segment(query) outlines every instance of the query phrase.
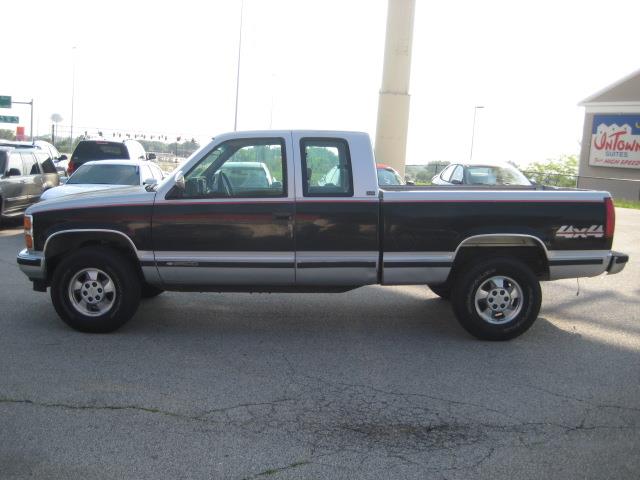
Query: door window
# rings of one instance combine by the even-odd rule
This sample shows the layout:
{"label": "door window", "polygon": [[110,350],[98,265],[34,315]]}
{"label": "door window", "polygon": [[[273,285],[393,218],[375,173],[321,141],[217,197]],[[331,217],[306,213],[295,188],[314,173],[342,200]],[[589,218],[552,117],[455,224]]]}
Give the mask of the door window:
{"label": "door window", "polygon": [[140,169],[140,180],[143,182],[149,179],[155,178],[154,177],[148,165],[141,165]]}
{"label": "door window", "polygon": [[453,172],[452,176],[451,177],[451,183],[463,183],[463,167],[459,165],[458,165]]}
{"label": "door window", "polygon": [[23,175],[23,166],[21,157],[18,153],[14,153],[9,156],[8,164],[6,170],[7,175],[12,176],[19,176]]}
{"label": "door window", "polygon": [[153,177],[159,181],[163,180],[164,176],[161,169],[155,165],[152,164],[148,166],[150,166]]}
{"label": "door window", "polygon": [[323,139],[303,138],[300,143],[302,159],[303,196],[311,197],[353,196],[353,186],[351,166],[348,144],[344,139]]}
{"label": "door window", "polygon": [[444,181],[449,182],[452,174],[455,167],[455,165],[448,165],[450,166],[446,167],[444,171],[440,174],[440,178]]}
{"label": "door window", "polygon": [[25,175],[36,175],[41,173],[35,158],[33,154],[29,152],[21,152],[22,161],[24,166],[23,171]]}
{"label": "door window", "polygon": [[55,165],[49,153],[41,152],[37,152],[36,156],[38,163],[42,172],[48,174],[53,174],[57,173]]}
{"label": "door window", "polygon": [[287,195],[286,180],[286,163],[284,141],[279,138],[268,138],[266,139],[242,139],[225,142],[217,146],[185,175],[185,190],[181,196],[185,198],[225,198],[283,197]]}

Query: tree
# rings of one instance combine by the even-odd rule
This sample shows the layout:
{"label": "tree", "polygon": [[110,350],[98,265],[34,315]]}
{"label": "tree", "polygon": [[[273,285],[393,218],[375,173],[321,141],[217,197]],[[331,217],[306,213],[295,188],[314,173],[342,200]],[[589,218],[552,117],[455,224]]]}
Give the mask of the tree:
{"label": "tree", "polygon": [[15,134],[13,130],[7,129],[0,129],[0,139],[7,140],[15,140]]}
{"label": "tree", "polygon": [[576,155],[564,155],[557,159],[549,159],[544,162],[535,162],[529,165],[524,173],[531,179],[535,180],[538,184],[565,187],[575,187],[578,170],[578,159]]}

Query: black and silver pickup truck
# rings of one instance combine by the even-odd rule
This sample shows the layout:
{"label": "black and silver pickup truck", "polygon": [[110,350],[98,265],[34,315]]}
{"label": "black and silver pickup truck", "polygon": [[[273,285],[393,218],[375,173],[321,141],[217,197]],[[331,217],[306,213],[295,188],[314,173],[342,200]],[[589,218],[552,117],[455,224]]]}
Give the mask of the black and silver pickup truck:
{"label": "black and silver pickup truck", "polygon": [[465,329],[480,339],[505,340],[521,335],[536,320],[541,302],[540,281],[621,272],[629,257],[611,250],[614,230],[614,207],[609,193],[597,191],[442,187],[379,189],[370,138],[364,133],[313,131],[266,131],[223,134],[192,155],[179,169],[157,186],[131,187],[76,195],[32,205],[25,214],[25,248],[16,260],[37,291],[49,290],[57,314],[70,326],[81,331],[106,332],[115,330],[133,317],[141,298],[154,296],[164,291],[342,292],[366,285],[427,285],[439,296],[450,299],[456,316]]}

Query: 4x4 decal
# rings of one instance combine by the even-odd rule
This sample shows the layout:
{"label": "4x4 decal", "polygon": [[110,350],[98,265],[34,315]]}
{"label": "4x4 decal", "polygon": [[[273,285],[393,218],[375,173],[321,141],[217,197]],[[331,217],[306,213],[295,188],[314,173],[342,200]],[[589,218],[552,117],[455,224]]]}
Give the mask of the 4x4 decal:
{"label": "4x4 decal", "polygon": [[602,225],[592,225],[589,227],[581,228],[575,227],[571,225],[562,225],[556,233],[556,237],[572,239],[579,238],[602,238],[604,235],[604,229]]}

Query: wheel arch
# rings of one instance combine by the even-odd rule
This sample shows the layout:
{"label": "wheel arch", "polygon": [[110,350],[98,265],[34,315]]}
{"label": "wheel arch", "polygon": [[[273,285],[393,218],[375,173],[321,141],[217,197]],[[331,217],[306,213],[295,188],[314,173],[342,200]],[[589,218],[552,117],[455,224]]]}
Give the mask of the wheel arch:
{"label": "wheel arch", "polygon": [[54,271],[61,259],[66,253],[90,246],[102,246],[111,248],[119,252],[132,262],[141,278],[143,278],[140,264],[138,251],[135,245],[129,236],[122,232],[116,230],[100,229],[76,229],[72,230],[63,230],[52,234],[46,240],[43,249],[43,254],[46,264],[47,278],[51,279]]}
{"label": "wheel arch", "polygon": [[505,233],[503,234],[484,234],[471,236],[462,241],[455,250],[451,272],[449,276],[449,281],[466,266],[480,258],[486,258],[490,256],[504,256],[513,257],[525,263],[535,274],[539,279],[543,280],[549,277],[549,260],[547,248],[541,239],[533,235]]}

